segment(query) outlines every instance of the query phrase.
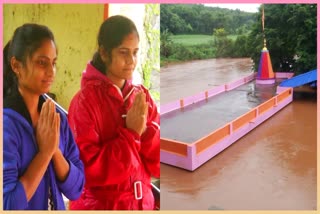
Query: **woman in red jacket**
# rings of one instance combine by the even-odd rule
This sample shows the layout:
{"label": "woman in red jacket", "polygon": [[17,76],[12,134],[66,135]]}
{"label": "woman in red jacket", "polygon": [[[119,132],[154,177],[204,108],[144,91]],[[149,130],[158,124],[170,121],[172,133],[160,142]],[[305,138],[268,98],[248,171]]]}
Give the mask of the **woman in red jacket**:
{"label": "woman in red jacket", "polygon": [[136,67],[139,43],[139,36],[133,21],[123,16],[113,16],[104,21],[100,28],[98,38],[98,50],[94,55],[92,61],[88,63],[86,68],[82,75],[81,88],[72,100],[69,110],[69,122],[80,151],[80,157],[84,163],[86,180],[85,187],[80,199],[71,202],[70,209],[91,210],[111,209],[118,210],[129,210],[154,209],[154,201],[150,183],[151,176],[160,177],[160,139],[159,114],[156,106],[147,89],[140,85],[133,85],[131,81],[133,72]]}

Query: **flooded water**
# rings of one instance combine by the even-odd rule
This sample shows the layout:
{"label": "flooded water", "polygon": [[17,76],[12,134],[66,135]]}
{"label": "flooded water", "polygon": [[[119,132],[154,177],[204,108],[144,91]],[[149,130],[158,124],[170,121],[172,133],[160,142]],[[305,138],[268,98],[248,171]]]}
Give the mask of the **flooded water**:
{"label": "flooded water", "polygon": [[210,89],[216,86],[224,84],[248,75],[251,73],[252,61],[248,58],[240,58],[238,59],[220,59],[198,60],[169,66],[165,67],[161,67],[160,78],[160,84],[161,104],[167,103]]}
{"label": "flooded water", "polygon": [[[276,93],[276,84],[266,85],[260,85],[255,83],[255,81],[250,82],[245,84],[230,91],[222,93],[211,98],[188,106],[181,110],[180,109],[161,115],[161,137],[176,140],[187,143],[192,143],[207,135],[242,115],[248,112],[255,107],[273,97]],[[176,131],[176,127],[180,127],[178,132]]]}
{"label": "flooded water", "polygon": [[[280,111],[218,155],[207,162],[195,171],[191,172],[161,163],[161,210],[251,210],[255,209],[264,210],[309,210],[316,209],[317,197],[316,173],[317,139],[317,107],[316,100],[313,96],[309,97],[304,94],[299,96],[295,94],[293,102]],[[161,72],[161,101],[167,96],[162,91],[165,91]],[[173,92],[181,95],[179,90]]]}

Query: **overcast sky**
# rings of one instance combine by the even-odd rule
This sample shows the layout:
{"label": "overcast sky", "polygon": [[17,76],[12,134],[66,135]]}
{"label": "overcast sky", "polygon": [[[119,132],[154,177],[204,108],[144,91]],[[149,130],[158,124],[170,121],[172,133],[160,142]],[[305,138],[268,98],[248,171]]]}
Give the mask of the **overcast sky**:
{"label": "overcast sky", "polygon": [[246,3],[240,4],[236,4],[230,3],[228,4],[203,4],[206,6],[218,7],[223,8],[234,9],[232,10],[238,9],[242,11],[251,12],[258,12],[258,9],[261,4],[244,4]]}

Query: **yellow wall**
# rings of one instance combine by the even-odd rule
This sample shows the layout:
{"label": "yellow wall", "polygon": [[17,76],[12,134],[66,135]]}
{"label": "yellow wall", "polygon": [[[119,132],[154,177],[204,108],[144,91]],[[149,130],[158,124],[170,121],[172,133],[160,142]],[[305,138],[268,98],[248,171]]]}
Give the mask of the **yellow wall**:
{"label": "yellow wall", "polygon": [[15,29],[25,23],[36,23],[46,25],[53,31],[58,48],[57,73],[54,85],[50,91],[56,94],[58,103],[67,110],[70,102],[75,93],[79,90],[81,74],[85,67],[87,62],[91,59],[93,54],[96,49],[98,29],[103,21],[104,9],[104,5],[90,4],[3,4],[3,41],[5,45],[12,36]]}

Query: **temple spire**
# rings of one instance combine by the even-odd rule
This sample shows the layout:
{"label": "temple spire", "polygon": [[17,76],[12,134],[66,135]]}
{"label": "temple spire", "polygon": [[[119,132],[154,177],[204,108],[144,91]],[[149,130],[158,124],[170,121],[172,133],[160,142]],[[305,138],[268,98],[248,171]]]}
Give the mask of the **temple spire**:
{"label": "temple spire", "polygon": [[264,44],[263,45],[263,50],[267,50],[266,43],[266,39],[264,29],[265,16],[264,13],[264,6],[262,3],[262,17],[261,18],[262,22],[262,26],[263,40]]}
{"label": "temple spire", "polygon": [[262,18],[261,16],[262,24],[263,44],[263,48],[261,52],[261,55],[258,70],[256,78],[256,84],[271,84],[275,83],[275,75],[272,68],[271,58],[270,57],[269,52],[266,45],[266,38],[264,29],[265,19],[264,9],[264,5],[262,5]]}

